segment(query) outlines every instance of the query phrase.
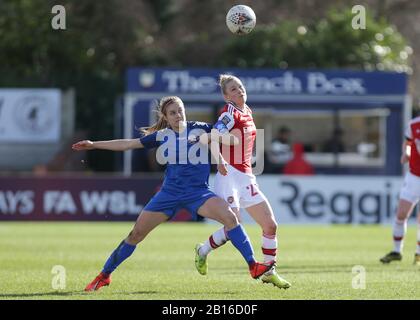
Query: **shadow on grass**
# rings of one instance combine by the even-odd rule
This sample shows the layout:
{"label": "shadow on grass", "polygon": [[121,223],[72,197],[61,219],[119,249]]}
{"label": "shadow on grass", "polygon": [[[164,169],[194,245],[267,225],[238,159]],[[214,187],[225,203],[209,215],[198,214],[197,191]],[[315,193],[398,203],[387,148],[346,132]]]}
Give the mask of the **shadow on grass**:
{"label": "shadow on grass", "polygon": [[[48,296],[55,297],[60,297],[83,296],[89,296],[96,297],[94,296],[100,292],[92,292],[76,291],[62,292],[52,291],[54,292],[34,293],[6,293],[0,294],[0,299],[5,298],[19,298],[23,299],[28,298],[44,297]],[[152,295],[157,294],[161,295],[166,293],[157,291],[147,291],[125,292],[118,291],[112,292],[107,291],[106,294],[109,295]],[[212,293],[205,292],[205,295],[217,295],[221,294],[226,295],[236,295],[237,292],[224,291],[226,292],[210,292]],[[203,294],[203,292],[184,292],[190,294]],[[105,297],[97,295],[99,297],[103,298]]]}
{"label": "shadow on grass", "polygon": [[[161,295],[168,294],[172,294],[171,292],[155,291],[139,291],[135,292],[116,292],[112,294],[116,294],[135,295],[140,294],[157,294]],[[223,294],[226,295],[235,295],[238,293],[236,292],[231,291],[217,292],[209,292],[205,291],[199,292],[194,292],[184,291],[181,293],[190,294],[196,294],[215,295]]]}
{"label": "shadow on grass", "polygon": [[86,296],[92,294],[82,291],[70,291],[66,292],[52,291],[54,292],[34,293],[6,293],[0,294],[0,298],[25,298],[34,297],[53,296],[67,296],[80,295],[84,295]]}
{"label": "shadow on grass", "polygon": [[289,266],[277,266],[277,272],[283,274],[292,274],[297,273],[301,274],[308,273],[327,273],[331,272],[336,273],[345,273],[352,272],[352,268],[356,266],[361,266],[365,268],[370,271],[377,271],[386,270],[388,266],[382,264],[378,262],[366,263],[356,263],[350,264],[341,264],[333,265],[335,264],[321,265],[315,265],[307,264],[309,265]]}
{"label": "shadow on grass", "polygon": [[162,292],[156,291],[145,291],[129,292],[124,292],[118,291],[120,292],[111,293],[114,294],[130,295],[145,294],[162,294]]}
{"label": "shadow on grass", "polygon": [[83,296],[89,296],[93,297],[97,296],[103,298],[101,294],[102,292],[108,295],[124,295],[147,294],[160,294],[163,292],[155,291],[149,291],[129,292],[113,291],[115,292],[105,291],[92,292],[78,291],[72,291],[64,292],[52,291],[54,292],[34,293],[6,293],[0,294],[0,299],[5,298],[20,298],[43,297],[49,296],[54,297],[60,297]]}
{"label": "shadow on grass", "polygon": [[[312,273],[317,274],[334,272],[332,273],[346,273],[351,272],[353,267],[358,266],[363,266],[371,271],[375,271],[386,270],[387,266],[382,264],[378,262],[373,262],[368,264],[364,263],[344,264],[335,264],[317,265],[313,264],[299,265],[277,265],[276,269],[278,273],[283,274],[299,274]],[[219,272],[223,272],[223,274],[234,275],[239,275],[244,272],[244,268],[237,268],[219,267],[215,266],[214,270]]]}
{"label": "shadow on grass", "polygon": [[[309,266],[278,266],[276,269],[278,273],[283,274],[292,274],[299,273],[297,274],[314,273],[327,273],[331,272],[338,273],[347,273],[351,271],[354,265],[324,265],[326,266],[319,265],[317,266],[313,265]],[[241,275],[246,273],[242,268],[237,270],[232,270],[232,268],[226,268],[220,267],[214,269],[221,272],[225,275]]]}
{"label": "shadow on grass", "polygon": [[207,296],[216,295],[236,295],[239,293],[237,292],[226,291],[224,292],[183,292],[186,294],[203,295],[203,294]]}

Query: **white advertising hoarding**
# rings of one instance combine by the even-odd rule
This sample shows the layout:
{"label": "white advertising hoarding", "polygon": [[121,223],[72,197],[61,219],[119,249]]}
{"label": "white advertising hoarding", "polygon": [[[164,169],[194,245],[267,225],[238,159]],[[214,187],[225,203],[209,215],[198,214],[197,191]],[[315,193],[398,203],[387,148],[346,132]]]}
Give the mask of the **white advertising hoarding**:
{"label": "white advertising hoarding", "polygon": [[0,142],[53,142],[58,141],[60,137],[61,110],[61,94],[60,90],[54,89],[0,89]]}
{"label": "white advertising hoarding", "polygon": [[[399,192],[403,182],[403,177],[373,176],[331,176],[327,175],[307,176],[263,175],[256,178],[259,186],[269,200],[279,224],[340,224],[344,223],[357,224],[386,223],[392,223],[398,202]],[[249,223],[255,223],[245,211],[241,213],[242,222]],[[211,184],[212,186],[214,177],[212,177]]]}

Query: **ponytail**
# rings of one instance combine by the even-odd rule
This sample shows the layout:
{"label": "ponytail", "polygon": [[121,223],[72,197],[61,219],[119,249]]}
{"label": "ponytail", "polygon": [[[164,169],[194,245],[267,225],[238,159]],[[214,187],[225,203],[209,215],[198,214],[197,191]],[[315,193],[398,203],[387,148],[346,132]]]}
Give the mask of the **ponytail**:
{"label": "ponytail", "polygon": [[159,118],[157,122],[153,125],[149,127],[146,127],[140,128],[140,132],[144,134],[144,135],[148,135],[168,127],[167,121],[162,117],[164,116],[159,115]]}
{"label": "ponytail", "polygon": [[164,117],[166,114],[166,107],[175,102],[181,105],[183,105],[182,101],[179,97],[175,96],[168,96],[162,98],[157,106],[158,119],[156,123],[150,127],[146,127],[140,128],[140,132],[144,134],[144,135],[148,135],[168,127],[168,124]]}

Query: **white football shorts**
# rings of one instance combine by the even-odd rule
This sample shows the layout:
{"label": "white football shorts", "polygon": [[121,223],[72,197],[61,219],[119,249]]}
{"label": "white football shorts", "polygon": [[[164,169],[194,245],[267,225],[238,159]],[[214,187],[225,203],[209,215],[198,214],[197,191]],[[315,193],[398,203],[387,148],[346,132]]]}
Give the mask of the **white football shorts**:
{"label": "white football shorts", "polygon": [[407,172],[404,181],[403,185],[400,192],[400,199],[403,199],[414,204],[416,204],[420,199],[420,177],[415,175],[410,172]]}
{"label": "white football shorts", "polygon": [[265,196],[261,191],[257,183],[255,175],[243,173],[232,166],[228,164],[228,173],[225,177],[218,172],[215,177],[214,188],[215,194],[229,203],[232,208],[247,208],[267,200]]}

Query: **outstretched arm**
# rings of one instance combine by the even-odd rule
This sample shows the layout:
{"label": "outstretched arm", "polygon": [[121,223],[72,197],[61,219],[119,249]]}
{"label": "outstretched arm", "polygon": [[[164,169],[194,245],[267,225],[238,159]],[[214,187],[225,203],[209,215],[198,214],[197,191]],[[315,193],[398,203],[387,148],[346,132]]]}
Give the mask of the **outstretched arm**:
{"label": "outstretched arm", "polygon": [[86,140],[80,141],[72,145],[72,149],[76,151],[88,150],[99,149],[115,151],[124,151],[132,149],[141,148],[145,147],[142,144],[139,139],[117,139],[119,140],[98,141],[94,141]]}

